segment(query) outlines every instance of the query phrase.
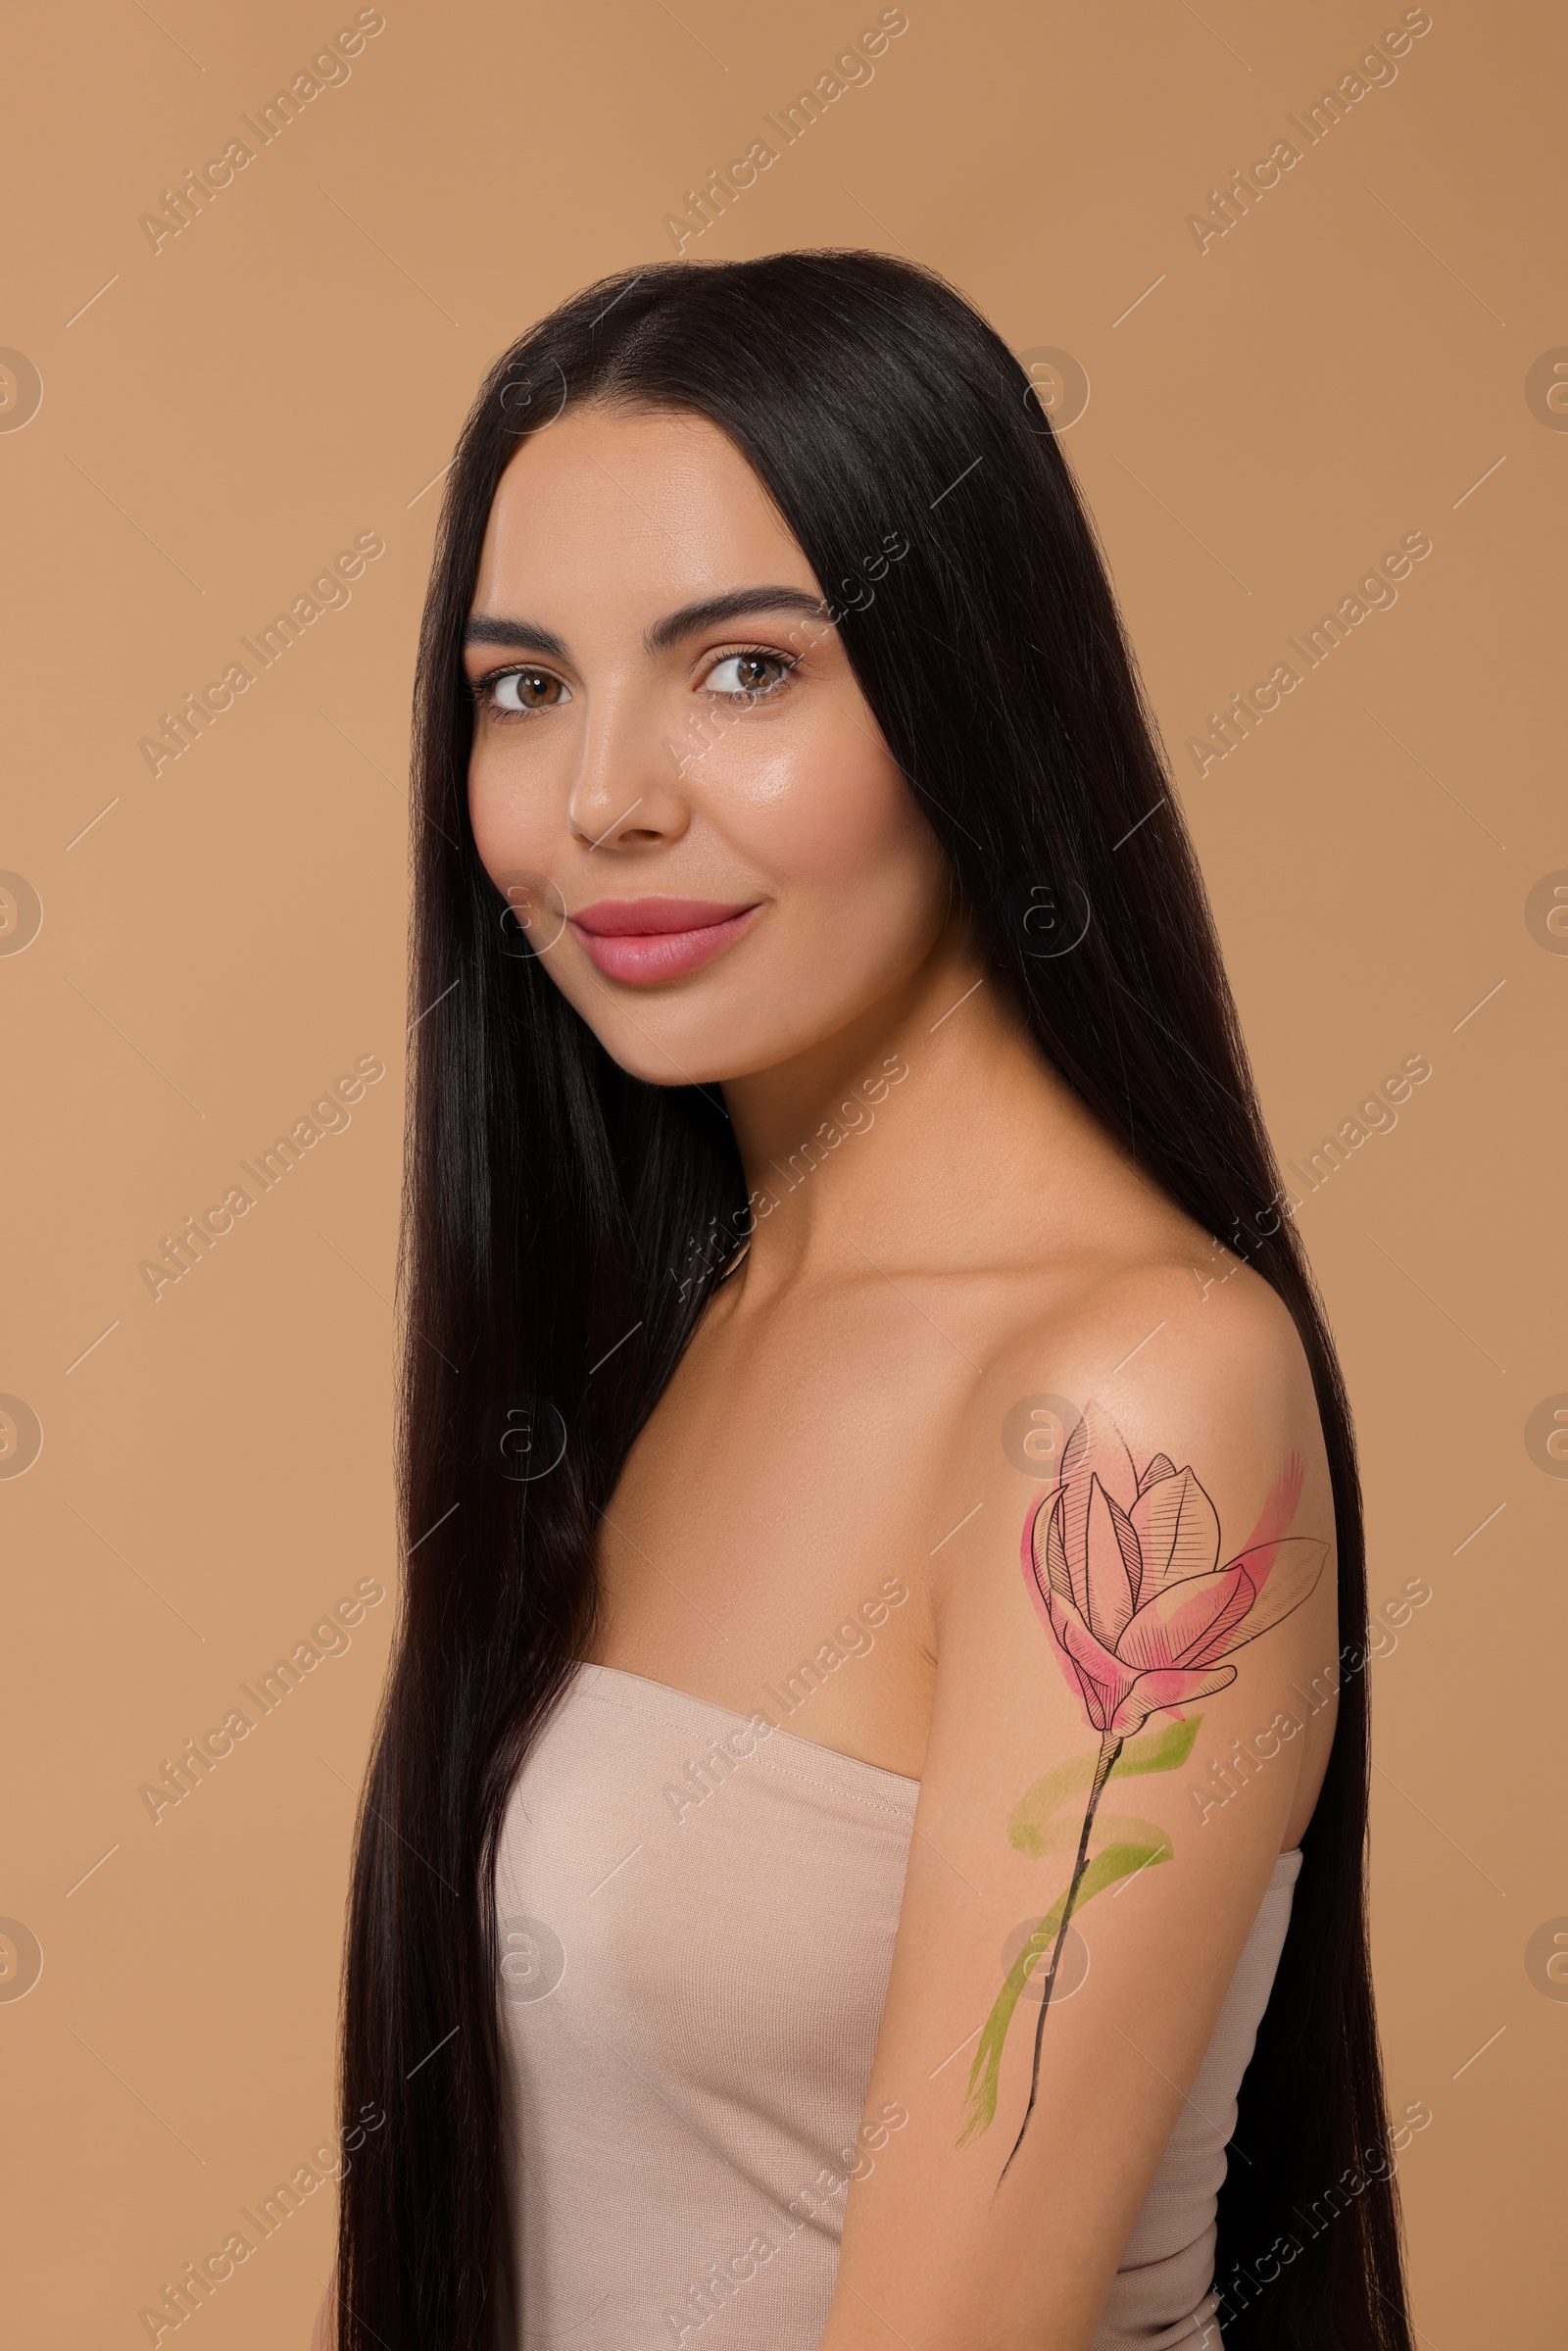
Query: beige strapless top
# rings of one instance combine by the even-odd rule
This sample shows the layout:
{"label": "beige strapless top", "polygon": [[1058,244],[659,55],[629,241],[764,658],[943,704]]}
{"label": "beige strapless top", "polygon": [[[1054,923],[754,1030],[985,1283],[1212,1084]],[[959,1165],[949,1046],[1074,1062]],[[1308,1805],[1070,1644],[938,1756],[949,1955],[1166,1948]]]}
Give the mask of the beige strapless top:
{"label": "beige strapless top", "polygon": [[[530,1753],[509,1802],[496,1870],[514,2267],[498,2341],[511,2351],[815,2351],[833,2291],[847,2192],[893,1952],[919,1783],[619,1669],[581,1665]],[[1161,2351],[1212,2341],[1214,2215],[1241,2081],[1275,1975],[1301,1854],[1280,1856],[1208,2048],[1125,2249],[1095,2351]]]}

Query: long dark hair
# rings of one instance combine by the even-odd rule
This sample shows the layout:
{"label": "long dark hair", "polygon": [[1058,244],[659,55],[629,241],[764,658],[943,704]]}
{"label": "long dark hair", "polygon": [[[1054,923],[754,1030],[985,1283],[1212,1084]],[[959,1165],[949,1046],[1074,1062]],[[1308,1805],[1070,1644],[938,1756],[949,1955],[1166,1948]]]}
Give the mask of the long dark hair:
{"label": "long dark hair", "polygon": [[[1262,1123],[1204,896],[1093,533],[1050,422],[1017,360],[969,305],[930,272],[865,252],[799,252],[723,265],[665,264],[593,285],[531,329],[495,365],[467,419],[450,474],[420,645],[416,697],[411,1099],[404,1233],[400,1491],[405,1567],[398,1642],[363,1802],[347,1946],[343,2116],[384,2111],[342,2183],[338,2329],[346,2351],[474,2351],[489,2340],[506,2254],[492,1873],[504,1804],[527,1747],[594,1634],[597,1520],[747,1221],[743,1172],[717,1089],[653,1087],[622,1072],[560,993],[478,861],[466,811],[472,706],[462,677],[461,643],[493,492],[521,439],[583,398],[702,414],[725,431],[770,493],[831,604],[854,673],[1048,1059],[1170,1200],[1257,1269],[1291,1310],[1311,1366],[1333,1478],[1342,1641],[1363,1641],[1366,1610],[1362,1519],[1350,1421],[1338,1366]],[[1218,2231],[1228,2342],[1316,2351],[1409,2351],[1364,1920],[1368,1727],[1365,1674],[1346,1679],[1328,1773],[1308,1834],[1285,1958],[1245,2086]],[[908,549],[871,590],[867,570],[897,533]],[[1328,2189],[1339,2197],[1332,2226],[1307,2224]]]}

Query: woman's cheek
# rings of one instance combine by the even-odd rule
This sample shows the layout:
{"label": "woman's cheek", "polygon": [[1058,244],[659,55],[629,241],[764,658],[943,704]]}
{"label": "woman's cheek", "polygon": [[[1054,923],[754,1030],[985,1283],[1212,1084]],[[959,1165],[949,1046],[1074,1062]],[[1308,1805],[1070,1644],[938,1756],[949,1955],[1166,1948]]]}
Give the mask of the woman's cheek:
{"label": "woman's cheek", "polygon": [[742,757],[729,760],[709,811],[741,855],[767,872],[801,880],[829,881],[864,871],[867,863],[900,852],[927,828],[899,768],[869,726],[840,720],[790,742],[751,742]]}
{"label": "woman's cheek", "polygon": [[514,869],[541,867],[551,839],[546,814],[549,804],[537,789],[523,790],[520,779],[507,781],[487,769],[481,756],[469,764],[468,805],[471,829],[479,857],[492,878]]}

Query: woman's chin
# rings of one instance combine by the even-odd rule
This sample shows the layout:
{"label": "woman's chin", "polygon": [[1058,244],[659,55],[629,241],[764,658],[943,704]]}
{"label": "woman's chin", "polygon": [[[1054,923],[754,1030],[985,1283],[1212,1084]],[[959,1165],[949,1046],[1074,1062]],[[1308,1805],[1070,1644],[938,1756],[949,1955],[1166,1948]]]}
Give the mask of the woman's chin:
{"label": "woman's chin", "polygon": [[717,1086],[782,1065],[831,1034],[836,1022],[782,1024],[775,1008],[748,1006],[716,992],[711,1003],[684,1002],[677,1006],[657,993],[639,990],[630,1004],[609,1006],[601,994],[577,1007],[608,1053],[629,1075],[656,1086]]}
{"label": "woman's chin", "polygon": [[717,1009],[694,1018],[688,1007],[677,1020],[662,1016],[659,1003],[639,992],[639,1000],[622,1011],[618,1005],[609,1010],[601,999],[579,1009],[609,1055],[630,1076],[655,1086],[720,1085],[758,1066],[768,1066],[776,1056],[769,1042],[759,1043],[755,1055],[747,1051],[736,1021]]}

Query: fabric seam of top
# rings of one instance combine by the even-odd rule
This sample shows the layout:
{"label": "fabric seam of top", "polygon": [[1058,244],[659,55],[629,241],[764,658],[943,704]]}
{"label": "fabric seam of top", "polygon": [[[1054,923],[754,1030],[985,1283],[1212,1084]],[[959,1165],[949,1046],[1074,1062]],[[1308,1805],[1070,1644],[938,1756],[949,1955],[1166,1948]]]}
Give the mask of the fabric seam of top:
{"label": "fabric seam of top", "polygon": [[[825,1793],[848,1795],[853,1801],[884,1812],[908,1824],[912,1824],[912,1806],[907,1813],[902,1807],[887,1802],[882,1798],[814,1779],[808,1773],[798,1770],[771,1756],[756,1752],[749,1760],[757,1761],[775,1774],[819,1788]],[[845,1756],[844,1761],[874,1772],[881,1767],[864,1764],[862,1759]]]}

